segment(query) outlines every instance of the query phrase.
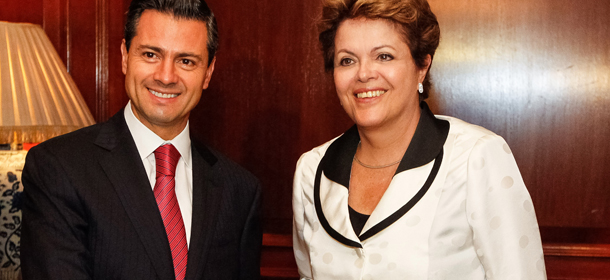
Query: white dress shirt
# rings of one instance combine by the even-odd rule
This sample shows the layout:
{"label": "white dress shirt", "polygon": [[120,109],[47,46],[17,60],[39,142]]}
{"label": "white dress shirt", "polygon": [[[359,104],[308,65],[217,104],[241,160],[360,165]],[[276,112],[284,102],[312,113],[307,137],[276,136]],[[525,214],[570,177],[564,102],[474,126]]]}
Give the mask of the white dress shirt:
{"label": "white dress shirt", "polygon": [[165,141],[144,125],[136,118],[131,108],[131,102],[128,102],[124,110],[124,114],[127,125],[135,142],[139,154],[144,166],[153,191],[156,180],[156,162],[154,152],[159,146],[169,143],[175,146],[181,156],[178,162],[175,175],[175,191],[184,223],[186,234],[187,244],[190,245],[191,228],[192,220],[192,182],[193,178],[192,173],[191,145],[188,122],[183,131],[172,140]]}

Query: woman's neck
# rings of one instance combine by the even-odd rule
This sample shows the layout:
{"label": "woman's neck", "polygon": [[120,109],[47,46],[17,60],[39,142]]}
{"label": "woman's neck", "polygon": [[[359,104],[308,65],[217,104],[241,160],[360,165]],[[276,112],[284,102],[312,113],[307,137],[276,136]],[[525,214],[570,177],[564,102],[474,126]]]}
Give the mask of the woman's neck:
{"label": "woman's neck", "polygon": [[409,118],[404,118],[397,122],[379,127],[370,128],[358,127],[358,129],[361,141],[360,146],[357,152],[357,157],[362,161],[368,164],[375,165],[381,165],[396,161],[401,159],[408,147],[416,130],[420,117],[421,112],[417,109],[417,113],[412,114]]}

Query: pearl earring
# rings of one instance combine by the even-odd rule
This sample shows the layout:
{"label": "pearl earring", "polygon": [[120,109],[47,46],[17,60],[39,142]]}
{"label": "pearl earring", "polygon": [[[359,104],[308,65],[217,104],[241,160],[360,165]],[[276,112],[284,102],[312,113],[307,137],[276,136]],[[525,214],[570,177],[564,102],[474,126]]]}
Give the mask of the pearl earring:
{"label": "pearl earring", "polygon": [[424,89],[423,90],[423,85],[424,84],[420,83],[418,85],[418,91],[420,94],[423,93]]}

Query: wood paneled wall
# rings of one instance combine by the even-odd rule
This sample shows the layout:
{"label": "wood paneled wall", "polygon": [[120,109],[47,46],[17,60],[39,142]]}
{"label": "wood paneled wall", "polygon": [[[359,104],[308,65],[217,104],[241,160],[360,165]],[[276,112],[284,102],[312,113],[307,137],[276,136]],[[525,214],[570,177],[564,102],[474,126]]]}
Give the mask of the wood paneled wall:
{"label": "wood paneled wall", "polygon": [[318,1],[252,0],[236,1],[210,0],[209,4],[213,9],[218,19],[220,38],[220,49],[217,55],[216,67],[209,90],[205,91],[197,110],[191,118],[195,133],[209,141],[257,175],[265,188],[263,206],[265,218],[265,227],[268,232],[290,234],[292,214],[291,207],[292,178],[296,162],[301,154],[343,132],[350,124],[335,95],[331,77],[323,72],[322,61],[317,42],[317,30],[314,21],[322,4]]}
{"label": "wood paneled wall", "polygon": [[[605,0],[499,0],[495,1],[455,0],[428,0],[440,22],[442,39],[431,70],[434,86],[429,102],[435,113],[451,115],[488,128],[505,137],[512,149],[534,202],[546,250],[550,278],[569,275],[570,265],[609,274],[610,249],[598,243],[610,243],[610,41],[610,4]],[[191,119],[193,134],[206,140],[257,175],[265,187],[263,204],[267,251],[262,259],[276,275],[294,276],[294,263],[278,261],[290,258],[291,206],[291,184],[295,163],[302,153],[340,134],[351,125],[335,95],[331,76],[323,72],[315,22],[320,12],[321,1],[251,0],[230,1],[208,0],[209,4],[217,15],[221,37],[215,73]],[[33,22],[42,25],[67,66],[97,121],[105,120],[127,103],[120,65],[120,46],[125,11],[130,0],[0,0],[0,20]],[[560,245],[586,242],[584,247]]]}

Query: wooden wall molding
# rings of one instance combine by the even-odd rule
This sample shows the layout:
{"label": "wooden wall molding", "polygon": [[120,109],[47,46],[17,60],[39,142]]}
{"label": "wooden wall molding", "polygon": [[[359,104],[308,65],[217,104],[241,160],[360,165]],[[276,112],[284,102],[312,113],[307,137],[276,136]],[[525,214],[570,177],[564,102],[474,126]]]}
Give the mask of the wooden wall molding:
{"label": "wooden wall molding", "polygon": [[[567,243],[549,243],[543,244],[543,248],[548,275],[546,276],[551,280],[560,280],[577,279],[581,280],[592,279],[609,279],[610,275],[610,244],[589,244]],[[286,234],[263,234],[263,249],[261,261],[261,275],[267,279],[293,279],[298,277],[297,269],[292,250],[292,235]]]}
{"label": "wooden wall molding", "polygon": [[292,279],[299,277],[292,249],[292,235],[284,234],[271,234],[265,233],[263,236],[263,250],[261,258],[261,277],[270,279],[287,278]]}
{"label": "wooden wall molding", "polygon": [[96,92],[96,111],[95,120],[105,120],[109,118],[108,105],[109,96],[108,79],[109,75],[108,62],[108,15],[108,2],[105,0],[96,0]]}
{"label": "wooden wall molding", "polygon": [[544,244],[543,248],[545,256],[577,257],[609,258],[610,258],[610,244],[567,244],[553,243],[551,244]]}

